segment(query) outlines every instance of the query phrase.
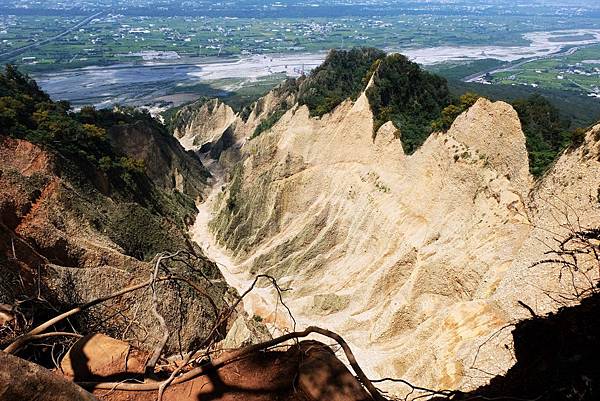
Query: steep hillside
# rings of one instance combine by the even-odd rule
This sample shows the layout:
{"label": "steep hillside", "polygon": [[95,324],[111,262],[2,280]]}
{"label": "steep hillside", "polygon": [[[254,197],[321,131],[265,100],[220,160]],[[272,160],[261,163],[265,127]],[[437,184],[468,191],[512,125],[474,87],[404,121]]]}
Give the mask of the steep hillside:
{"label": "steep hillside", "polygon": [[[395,125],[388,121],[372,136],[375,117],[364,91],[355,101],[347,100],[320,117],[313,117],[309,107],[296,105],[287,110],[274,125],[249,141],[256,124],[255,108],[247,122],[239,115],[227,128],[236,140],[235,152],[222,152],[214,169],[227,172],[203,206],[193,231],[194,239],[208,249],[209,254],[224,265],[223,271],[231,285],[244,287],[255,273],[270,273],[284,286],[294,289],[283,296],[300,326],[317,323],[344,334],[374,377],[400,377],[425,387],[471,389],[506,371],[513,363],[510,324],[530,314],[520,301],[542,315],[559,307],[554,294],[573,294],[573,284],[561,278],[560,269],[550,263],[531,268],[536,261],[546,258],[545,252],[578,226],[587,228],[600,222],[600,204],[597,197],[600,166],[598,159],[600,126],[588,132],[581,146],[565,151],[542,180],[535,181],[530,174],[526,141],[517,112],[508,104],[480,99],[457,119],[447,133],[431,133],[420,148],[410,155],[404,151]],[[246,303],[246,308],[279,327],[291,324],[274,305],[273,295],[266,291]],[[397,394],[408,390],[399,384],[392,387]],[[201,136],[201,132],[186,132],[187,136]],[[593,270],[592,281],[599,273]]]}
{"label": "steep hillside", "polygon": [[[208,173],[194,152],[187,151],[163,127],[147,115],[133,110],[96,110],[88,107],[73,113],[67,104],[53,102],[28,78],[9,67],[0,79],[0,296],[0,401],[31,399],[46,401],[101,400],[120,401],[191,400],[204,399],[236,400],[369,401],[372,394],[336,356],[327,345],[303,339],[315,331],[294,333],[295,342],[285,349],[278,349],[287,338],[272,338],[259,317],[249,318],[240,306],[244,296],[226,283],[217,266],[190,239],[187,231],[197,212],[196,204],[206,200]],[[226,149],[211,145],[209,150],[220,153]],[[328,337],[343,344],[334,334]]]}
{"label": "steep hillside", "polygon": [[[223,303],[229,291],[215,264],[204,257],[198,247],[191,244],[185,232],[196,216],[195,202],[203,199],[209,174],[196,156],[185,151],[177,141],[148,116],[131,110],[99,111],[87,108],[78,113],[69,112],[66,104],[53,102],[31,81],[9,67],[0,77],[0,106],[2,123],[0,137],[0,302],[3,311],[0,342],[2,348],[16,337],[49,317],[72,307],[148,279],[154,270],[157,254],[182,250],[199,255],[185,269],[176,263],[169,264],[170,268]],[[129,338],[133,344],[150,350],[163,338],[163,332],[152,311],[152,294],[146,289],[101,305],[71,319],[67,328],[81,333],[102,332],[121,338]],[[157,285],[161,300],[159,308],[168,311],[166,325],[179,336],[170,336],[168,348],[171,352],[205,337],[210,329],[209,325],[199,323],[212,321],[209,302],[196,294],[192,288],[169,283]],[[36,357],[38,361],[51,363],[48,347],[33,347],[23,350],[25,356]]]}

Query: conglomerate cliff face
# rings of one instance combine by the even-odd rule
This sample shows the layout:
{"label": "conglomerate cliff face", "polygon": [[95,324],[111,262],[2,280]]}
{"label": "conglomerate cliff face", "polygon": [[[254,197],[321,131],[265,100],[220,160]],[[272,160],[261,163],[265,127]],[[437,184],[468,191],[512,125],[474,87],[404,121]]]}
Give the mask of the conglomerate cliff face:
{"label": "conglomerate cliff face", "polygon": [[220,138],[225,130],[234,122],[236,117],[234,111],[227,105],[216,99],[208,101],[199,101],[184,107],[178,112],[176,117],[178,121],[177,125],[174,129],[174,134],[186,149],[197,149],[203,144],[215,142]]}
{"label": "conglomerate cliff face", "polygon": [[230,165],[239,159],[237,150],[246,138],[252,137],[259,124],[279,111],[289,109],[295,104],[297,94],[284,83],[268,93],[238,114],[235,113],[231,107],[217,99],[208,100],[202,99],[179,110],[174,117],[173,133],[185,149],[207,154],[213,159],[220,159],[222,165]]}
{"label": "conglomerate cliff face", "polygon": [[[351,344],[372,377],[401,377],[424,387],[470,389],[507,370],[513,363],[509,324],[530,314],[517,303],[523,301],[541,315],[559,306],[550,294],[573,292],[569,284],[561,281],[556,265],[530,266],[545,257],[544,253],[573,228],[591,226],[600,221],[598,194],[600,125],[592,130],[581,147],[565,152],[546,176],[536,183],[529,174],[525,140],[517,114],[509,104],[482,99],[458,118],[447,133],[434,133],[415,154],[405,155],[393,124],[387,122],[372,139],[373,116],[364,93],[354,104],[348,100],[321,118],[310,118],[307,107],[292,107],[273,127],[250,141],[253,129],[238,118],[227,129],[235,129],[238,146],[234,159],[219,155],[230,177],[202,207],[212,212],[210,223],[198,221],[195,227],[196,239],[212,244],[207,254],[220,256],[238,285],[259,272],[275,276],[282,287],[294,289],[283,294],[299,325],[316,324],[340,332]],[[275,307],[250,299],[254,313],[281,327],[287,324]],[[393,390],[401,394],[405,389],[400,385]],[[184,137],[202,134],[186,131]]]}

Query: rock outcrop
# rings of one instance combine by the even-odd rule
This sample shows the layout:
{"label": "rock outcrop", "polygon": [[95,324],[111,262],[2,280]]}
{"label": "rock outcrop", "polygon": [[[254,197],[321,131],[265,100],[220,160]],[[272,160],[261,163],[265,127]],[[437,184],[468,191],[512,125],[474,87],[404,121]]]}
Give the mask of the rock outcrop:
{"label": "rock outcrop", "polygon": [[182,108],[175,117],[174,135],[186,149],[200,149],[204,144],[216,143],[227,129],[236,119],[235,112],[227,105],[217,99],[207,101],[201,100]]}
{"label": "rock outcrop", "polygon": [[[516,302],[523,301],[541,315],[559,307],[548,294],[554,291],[570,291],[554,265],[531,267],[562,234],[567,236],[575,221],[583,227],[600,222],[600,205],[598,201],[598,126],[590,132],[581,148],[566,151],[542,180],[535,183],[529,173],[525,138],[516,112],[506,103],[482,99],[457,119],[448,133],[433,133],[416,153],[406,156],[392,124],[385,124],[372,140],[373,116],[366,97],[362,94],[354,104],[348,100],[321,118],[310,118],[307,107],[291,107],[271,129],[239,145],[236,163],[221,164],[230,174],[226,185],[202,207],[213,212],[210,224],[199,220],[193,230],[196,240],[209,247],[208,253],[226,265],[228,281],[242,288],[255,273],[272,274],[283,287],[294,288],[283,296],[300,325],[318,324],[340,332],[348,339],[372,376],[400,377],[429,388],[472,389],[512,366],[510,324],[529,314]],[[287,323],[264,298],[247,301],[246,309],[281,327]],[[240,116],[230,127],[236,127],[238,138],[252,136]],[[399,394],[407,389],[399,384],[392,389]]]}
{"label": "rock outcrop", "polygon": [[[368,401],[372,399],[353,375],[326,345],[315,341],[302,341],[284,350],[271,350],[252,354],[217,368],[206,367],[206,373],[181,383],[174,383],[164,391],[163,401],[194,401],[208,399],[223,401],[274,401],[278,400],[299,401]],[[101,400],[114,401],[156,401],[156,391],[121,391],[117,388],[113,391],[99,390],[93,391]],[[233,350],[220,355],[225,358],[233,357],[238,350]]]}
{"label": "rock outcrop", "polygon": [[154,184],[170,191],[177,191],[198,200],[203,198],[207,180],[209,175],[193,152],[186,152],[179,143],[165,131],[160,131],[155,127],[142,121],[135,124],[121,126],[117,125],[108,130],[108,135],[113,146],[134,159],[144,161],[145,172]]}
{"label": "rock outcrop", "polygon": [[5,401],[28,400],[51,401],[97,401],[96,397],[64,378],[58,373],[52,372],[36,364],[32,363],[11,355],[0,352],[0,400]]}
{"label": "rock outcrop", "polygon": [[200,100],[184,107],[176,113],[172,121],[174,135],[185,149],[196,151],[201,154],[207,154],[212,159],[220,161],[222,166],[230,166],[239,160],[238,150],[246,140],[252,137],[261,122],[292,107],[295,103],[297,94],[293,88],[288,87],[291,81],[285,82],[271,91],[238,114],[229,106],[217,99],[209,100]]}
{"label": "rock outcrop", "polygon": [[68,351],[60,363],[60,372],[65,376],[77,382],[112,381],[125,378],[142,377],[145,372],[145,367],[150,355],[132,347],[129,343],[109,337],[103,334],[94,333],[79,339]]}

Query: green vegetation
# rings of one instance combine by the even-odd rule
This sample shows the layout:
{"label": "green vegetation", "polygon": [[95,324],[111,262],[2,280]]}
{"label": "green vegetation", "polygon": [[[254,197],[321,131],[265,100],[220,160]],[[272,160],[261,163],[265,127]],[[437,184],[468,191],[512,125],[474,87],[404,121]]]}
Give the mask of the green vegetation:
{"label": "green vegetation", "polygon": [[331,50],[323,64],[312,71],[309,77],[300,83],[298,98],[299,105],[308,105],[311,116],[321,116],[331,111],[342,102],[349,98],[355,100],[366,85],[365,78],[375,61],[385,57],[385,52],[372,48],[355,48],[349,51]]}
{"label": "green vegetation", "polygon": [[[530,172],[536,177],[541,176],[549,167],[557,157],[561,151],[570,146],[577,147],[582,143],[584,135],[587,130],[583,128],[570,129],[571,125],[570,120],[562,115],[559,110],[547,99],[539,94],[533,94],[526,98],[516,99],[511,102],[519,116],[526,139],[526,144],[528,152]],[[472,92],[467,92],[441,112],[441,117],[432,124],[433,129],[443,131],[449,129],[456,117],[473,105],[480,96]]]}
{"label": "green vegetation", "polygon": [[122,248],[127,255],[132,256],[140,260],[150,260],[157,254],[164,251],[165,247],[165,227],[162,226],[160,218],[152,214],[145,208],[136,203],[124,203],[118,205],[113,213],[109,217],[107,233],[110,239]]}
{"label": "green vegetation", "polygon": [[540,94],[554,105],[560,112],[562,118],[571,121],[571,128],[582,126],[588,126],[594,124],[600,120],[600,101],[583,96],[576,92],[535,88],[528,86],[496,85],[487,85],[479,83],[466,83],[458,80],[448,79],[448,85],[453,96],[458,97],[467,92],[473,92],[491,100],[502,100],[510,103],[518,99],[526,98],[536,94]]}
{"label": "green vegetation", "polygon": [[105,110],[97,111],[92,108],[85,108],[79,113],[70,113],[70,105],[66,102],[53,102],[37,85],[33,80],[17,71],[13,66],[7,65],[4,72],[0,76],[0,126],[5,134],[16,138],[25,139],[49,149],[80,166],[80,171],[88,172],[90,179],[95,179],[95,171],[101,171],[111,178],[113,186],[130,189],[139,187],[143,167],[142,163],[115,152],[106,133],[106,128],[113,124],[122,124],[138,118],[151,118],[139,112],[122,113]]}
{"label": "green vegetation", "polygon": [[546,99],[539,95],[533,95],[526,99],[521,99],[513,102],[513,106],[519,115],[526,138],[526,143],[529,156],[530,171],[535,176],[539,176],[543,174],[564,148],[572,144],[572,135],[568,130],[571,122],[561,118],[559,111]]}
{"label": "green vegetation", "polygon": [[[528,152],[530,172],[536,177],[541,176],[555,160],[562,150],[569,146],[577,147],[582,143],[584,135],[587,130],[583,128],[570,129],[571,125],[569,119],[564,117],[554,105],[544,97],[538,94],[533,94],[526,98],[516,99],[511,102],[519,116],[526,139],[526,144]],[[442,110],[441,117],[431,125],[434,130],[444,131],[449,129],[456,117],[473,105],[480,96],[472,92],[467,92],[456,101]]]}
{"label": "green vegetation", "polygon": [[451,126],[457,117],[473,105],[481,96],[471,92],[467,92],[454,101],[442,110],[441,115],[438,119],[432,122],[431,127],[433,131],[447,131]]}
{"label": "green vegetation", "polygon": [[427,67],[428,70],[444,77],[450,80],[454,79],[459,80],[471,75],[476,74],[482,71],[490,70],[506,64],[505,62],[495,59],[483,59],[479,60],[475,60],[467,62],[462,62],[454,63],[452,62],[436,64]]}
{"label": "green vegetation", "polygon": [[133,126],[145,130],[149,136],[164,136],[167,140],[171,139],[166,129],[146,113],[126,108],[115,110],[98,110],[87,106],[77,113],[70,111],[68,103],[51,101],[35,82],[11,66],[7,66],[4,73],[0,73],[0,134],[32,142],[54,155],[57,169],[69,187],[75,188],[75,192],[63,194],[61,201],[64,208],[76,214],[81,221],[88,221],[91,226],[107,235],[129,255],[146,261],[160,251],[179,249],[186,246],[181,229],[183,221],[196,209],[193,200],[183,194],[155,185],[146,173],[144,161],[129,157],[113,146],[110,137],[118,132],[118,128]]}
{"label": "green vegetation", "polygon": [[421,69],[419,65],[408,60],[405,56],[398,54],[392,54],[378,61],[375,66],[374,83],[366,92],[374,115],[374,134],[386,121],[393,121],[400,131],[402,144],[406,153],[411,154],[425,141],[432,131],[431,127],[433,122],[438,119],[443,108],[451,103],[451,97],[445,79]]}
{"label": "green vegetation", "polygon": [[[175,87],[174,93],[194,94],[197,99],[166,110],[161,113],[165,125],[168,132],[173,132],[176,128],[187,124],[189,118],[193,117],[194,112],[209,100],[216,98],[230,106],[235,112],[239,112],[242,119],[246,121],[259,100],[271,90],[285,90],[293,94],[297,89],[296,79],[287,79],[281,82],[282,77],[271,76],[267,78],[251,82],[233,79],[214,81],[209,84],[182,85]],[[212,85],[227,85],[236,86],[235,90],[231,91],[220,89]],[[270,127],[265,123],[255,137]],[[281,107],[280,117],[288,109],[287,105]],[[271,126],[277,121],[271,121]],[[295,88],[291,89],[290,85]]]}
{"label": "green vegetation", "polygon": [[[261,77],[255,80],[248,80],[241,78],[232,78],[206,81],[209,83],[197,83],[189,84],[185,82],[181,82],[174,86],[166,89],[168,94],[193,94],[200,98],[218,98],[229,105],[234,111],[238,112],[259,99],[286,79],[285,75],[275,74],[265,77]],[[235,88],[233,90],[225,88]]]}
{"label": "green vegetation", "polygon": [[240,193],[242,186],[243,168],[243,164],[237,164],[231,173],[231,183],[229,189],[229,196],[227,200],[227,208],[229,212],[233,213],[239,208],[238,201],[238,197]]}
{"label": "green vegetation", "polygon": [[206,96],[202,96],[192,102],[184,104],[180,106],[171,108],[161,113],[165,125],[169,133],[173,133],[176,129],[181,129],[191,122],[195,115],[205,104],[211,100],[211,98]]}
{"label": "green vegetation", "polygon": [[[533,24],[531,19],[508,15],[489,17],[472,15],[468,19],[458,15],[380,15],[376,18],[365,8],[365,15],[320,17],[272,18],[258,17],[229,19],[225,18],[185,16],[152,16],[104,15],[77,30],[38,48],[32,48],[3,62],[19,62],[30,72],[50,72],[59,69],[142,61],[141,51],[174,51],[183,58],[194,57],[237,56],[247,54],[273,54],[318,52],[342,46],[348,48],[366,46],[385,48],[427,47],[450,45],[527,45],[520,33],[535,30],[561,29],[560,18],[556,17]],[[0,52],[9,51],[28,44],[55,36],[82,20],[85,16],[59,15],[23,15],[9,17],[0,44]],[[578,26],[584,27],[590,23],[582,19]]]}
{"label": "green vegetation", "polygon": [[[406,153],[412,153],[422,144],[432,131],[432,123],[439,118],[441,112],[451,101],[450,93],[444,79],[421,69],[419,65],[408,60],[405,56],[398,54],[387,55],[378,49],[370,48],[358,48],[347,51],[335,50],[331,51],[324,63],[313,71],[306,79],[300,81],[298,96],[299,104],[308,106],[311,116],[320,116],[331,111],[343,101],[349,98],[355,100],[373,77],[374,83],[366,92],[375,118],[373,130],[374,134],[386,121],[393,121],[400,130],[402,142]],[[265,121],[265,127],[271,127],[274,121]]]}
{"label": "green vegetation", "polygon": [[[293,105],[295,97],[299,89],[299,80],[293,79],[287,79],[273,89],[274,96],[279,99],[279,102],[266,118],[261,121],[254,131],[251,139],[256,138],[257,136],[273,127],[279,120]],[[260,114],[264,109],[264,99],[260,99],[253,104],[247,106],[242,110],[241,115],[244,121],[246,121],[253,109],[256,114]]]}
{"label": "green vegetation", "polygon": [[573,42],[582,41],[587,41],[595,39],[595,35],[589,34],[581,34],[577,35],[562,35],[555,37],[553,37],[549,38],[549,42],[556,42],[575,41]]}
{"label": "green vegetation", "polygon": [[252,134],[251,139],[258,137],[262,133],[268,130],[274,126],[285,113],[285,110],[278,110],[270,115],[265,119],[261,121]]}
{"label": "green vegetation", "polygon": [[[550,93],[566,110],[560,110],[544,96],[513,87],[501,88],[488,85],[468,84],[458,85],[460,92],[455,89],[452,96],[444,79],[425,72],[401,55],[393,55],[375,63],[377,67],[374,78],[374,85],[366,92],[375,116],[374,127],[375,131],[386,121],[392,120],[400,130],[405,152],[412,153],[424,142],[432,131],[447,131],[456,118],[475,103],[480,96],[468,89],[473,87],[493,94],[495,98],[510,101],[519,115],[526,138],[531,173],[538,178],[543,174],[564,148],[570,146],[577,146],[581,143],[585,129],[575,127],[582,125],[586,126],[596,121],[600,113],[600,108],[595,109],[591,106],[578,107],[586,99],[573,96],[559,99],[559,94]],[[570,114],[576,117],[576,123],[571,122]],[[521,98],[514,98],[520,94]]]}
{"label": "green vegetation", "polygon": [[[521,86],[531,86],[536,88],[553,89],[569,92],[577,93],[583,96],[591,95],[600,97],[600,45],[583,46],[570,53],[536,59],[523,63],[515,63],[511,68],[505,68],[486,77],[488,81],[494,84],[499,84]],[[595,98],[588,101],[599,101]]]}
{"label": "green vegetation", "polygon": [[[538,94],[534,94],[528,97],[512,101],[512,105],[518,113],[526,139],[526,146],[528,151],[530,172],[536,177],[543,175],[558,156],[562,150],[570,146],[575,147],[580,146],[587,130],[583,128],[570,129],[571,125],[570,120],[562,116],[558,109],[544,97]],[[444,131],[449,129],[456,117],[473,105],[480,96],[472,92],[467,92],[456,101],[442,110],[441,117],[431,125],[434,130]]]}
{"label": "green vegetation", "polygon": [[[356,100],[358,96],[366,87],[372,77],[375,84],[367,90],[367,96],[375,116],[374,133],[387,121],[393,121],[402,133],[401,138],[406,153],[413,153],[425,140],[432,131],[432,123],[440,117],[441,110],[451,102],[450,94],[444,79],[421,69],[417,64],[409,61],[406,57],[399,54],[386,55],[383,51],[372,48],[356,48],[348,51],[340,50],[332,50],[322,65],[313,70],[309,77],[297,79],[296,84],[286,83],[277,89],[279,94],[296,94],[299,104],[308,106],[311,116],[321,116],[330,112],[346,99]],[[271,128],[281,117],[288,108],[287,104],[282,104],[270,115],[259,124],[254,133],[253,138]],[[260,101],[255,105],[260,113]]]}
{"label": "green vegetation", "polygon": [[[553,102],[525,87],[497,86],[463,83],[452,79],[450,88],[445,79],[425,71],[402,55],[396,54],[385,56],[375,49],[362,48],[349,51],[332,51],[324,64],[307,77],[288,81],[281,90],[291,94],[297,94],[301,104],[307,104],[312,115],[320,116],[330,111],[347,98],[355,99],[373,76],[374,84],[366,91],[374,116],[374,134],[386,121],[393,121],[400,131],[400,136],[405,152],[410,154],[417,150],[432,132],[448,130],[456,118],[475,103],[481,94],[494,100],[504,100],[512,103],[520,117],[526,137],[530,161],[530,170],[535,177],[543,174],[561,151],[568,146],[574,146],[581,141],[583,130],[574,127],[589,125],[600,117],[600,107],[595,108],[587,99],[572,94],[561,97],[559,93],[543,91]],[[271,128],[288,108],[282,105],[261,123],[255,131],[253,137]],[[495,63],[490,60],[477,64],[477,68]],[[561,109],[557,108],[554,103],[560,104]],[[260,113],[260,104],[256,105]]]}

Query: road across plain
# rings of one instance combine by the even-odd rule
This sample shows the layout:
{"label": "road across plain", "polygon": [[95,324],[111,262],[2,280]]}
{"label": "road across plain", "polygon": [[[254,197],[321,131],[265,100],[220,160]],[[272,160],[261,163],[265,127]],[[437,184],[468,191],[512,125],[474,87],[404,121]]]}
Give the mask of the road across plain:
{"label": "road across plain", "polygon": [[62,37],[63,37],[87,24],[104,13],[103,11],[90,16],[79,22],[75,25],[71,27],[57,35],[53,37],[42,40],[28,45],[20,47],[4,53],[0,53],[0,60],[8,58],[13,57],[26,51],[30,49],[38,47],[49,43]]}

